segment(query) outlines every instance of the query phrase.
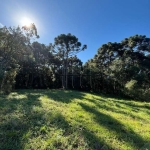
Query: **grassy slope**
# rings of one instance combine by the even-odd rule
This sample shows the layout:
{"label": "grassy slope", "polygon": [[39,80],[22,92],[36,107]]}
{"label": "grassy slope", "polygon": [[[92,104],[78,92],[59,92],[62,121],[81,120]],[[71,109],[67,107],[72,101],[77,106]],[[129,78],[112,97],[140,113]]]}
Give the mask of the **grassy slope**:
{"label": "grassy slope", "polygon": [[145,103],[123,100],[79,92],[73,91],[49,90],[22,90],[17,92],[12,93],[8,96],[0,96],[0,150],[40,150],[71,150],[75,149],[86,150],[93,150],[91,149],[100,150],[114,149],[117,150],[143,150],[147,148],[150,149],[150,103]]}

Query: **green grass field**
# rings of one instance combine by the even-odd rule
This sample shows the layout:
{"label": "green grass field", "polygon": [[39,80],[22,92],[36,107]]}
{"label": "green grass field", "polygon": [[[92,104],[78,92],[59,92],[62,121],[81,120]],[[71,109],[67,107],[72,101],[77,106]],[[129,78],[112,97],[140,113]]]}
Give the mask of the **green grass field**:
{"label": "green grass field", "polygon": [[102,96],[81,92],[73,91],[51,90],[18,90],[20,91],[14,92],[7,96],[0,96],[0,150],[107,150],[111,149],[118,150],[150,150],[150,103],[142,102],[138,102]]}

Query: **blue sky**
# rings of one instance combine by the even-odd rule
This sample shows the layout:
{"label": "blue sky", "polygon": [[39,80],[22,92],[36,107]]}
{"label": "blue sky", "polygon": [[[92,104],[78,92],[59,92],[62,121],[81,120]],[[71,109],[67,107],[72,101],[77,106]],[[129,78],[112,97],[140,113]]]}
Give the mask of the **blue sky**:
{"label": "blue sky", "polygon": [[65,34],[70,33],[76,36],[82,44],[87,44],[88,49],[78,54],[78,57],[84,62],[93,57],[96,53],[98,48],[103,44],[110,42],[119,42],[125,38],[132,36],[136,34],[141,34],[150,37],[150,0],[5,0],[1,0],[0,5],[0,27],[5,24],[7,27],[12,26],[22,25],[21,20],[26,17],[36,24],[40,38],[38,41],[47,45],[54,42],[54,38],[61,34]]}

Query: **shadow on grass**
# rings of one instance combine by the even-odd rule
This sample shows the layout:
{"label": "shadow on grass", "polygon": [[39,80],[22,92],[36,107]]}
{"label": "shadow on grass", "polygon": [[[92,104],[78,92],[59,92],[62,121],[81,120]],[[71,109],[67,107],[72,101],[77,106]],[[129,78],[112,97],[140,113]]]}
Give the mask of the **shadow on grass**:
{"label": "shadow on grass", "polygon": [[[73,100],[78,99],[82,100],[85,95],[85,93],[74,91],[50,90],[19,90],[17,94],[17,92],[11,97],[4,96],[0,97],[0,149],[5,150],[21,150],[25,148],[25,145],[28,141],[28,131],[30,130],[34,131],[39,129],[43,132],[45,132],[45,129],[42,124],[39,124],[39,121],[42,120],[45,113],[42,109],[41,103],[39,98],[46,95],[50,99],[60,102],[65,103],[69,103]],[[109,129],[110,130],[115,132],[119,139],[123,139],[124,141],[137,149],[143,146],[144,140],[138,135],[133,131],[131,129],[127,130],[124,125],[123,125],[117,120],[105,114],[99,112],[93,108],[87,105],[80,103],[80,104],[84,110],[95,115],[95,120],[101,125]],[[67,136],[74,135],[74,131],[79,129],[79,134],[82,134],[87,141],[88,145],[87,149],[99,150],[102,149],[114,149],[108,145],[104,140],[99,138],[92,132],[85,128],[83,131],[74,126],[71,126],[61,114],[62,113],[55,113],[50,119],[52,125],[59,129],[63,129],[63,136]],[[55,149],[62,149],[62,143],[57,141],[53,145]],[[75,143],[71,143],[73,149],[77,149],[80,145],[78,145],[80,138],[80,136]],[[97,105],[100,103],[95,103],[98,107],[102,107],[105,109],[111,110],[111,108],[100,105]],[[101,101],[106,102],[102,97],[101,99],[97,99],[97,101]],[[64,149],[68,149],[68,145],[65,145]],[[45,119],[43,124],[47,124]],[[86,99],[90,101],[92,99]],[[30,135],[33,136],[38,136],[36,135]]]}
{"label": "shadow on grass", "polygon": [[150,103],[149,102],[143,103],[141,102],[140,106],[137,102],[136,104],[136,101],[127,101],[113,100],[114,102],[125,106],[126,107],[130,108],[134,113],[142,111],[143,112],[147,113],[149,116],[150,112]]}
{"label": "shadow on grass", "polygon": [[35,97],[46,96],[50,99],[52,99],[52,100],[64,103],[69,103],[73,100],[75,99],[79,99],[83,100],[82,99],[85,95],[85,93],[78,91],[66,90],[68,91],[64,90],[58,90],[60,89],[54,90],[56,89],[46,90],[37,89],[33,90],[18,90],[20,94],[26,94],[30,95],[31,98],[33,95],[33,99]]}
{"label": "shadow on grass", "polygon": [[67,90],[69,91],[59,90],[53,90],[47,91],[47,90],[44,92],[42,93],[48,96],[47,97],[55,101],[66,103],[70,103],[72,100],[77,99],[81,99],[82,101],[82,98],[86,95],[82,92],[74,91],[69,90],[71,91]]}
{"label": "shadow on grass", "polygon": [[[148,114],[149,116],[150,112],[150,103],[146,102],[147,103],[142,103],[142,101],[139,105],[136,101],[128,100],[130,99],[123,100],[119,97],[118,99],[114,99],[116,97],[113,97],[113,100],[111,97],[103,96],[104,95],[100,95],[99,94],[100,98],[97,98],[93,97],[93,99],[90,99],[86,98],[86,100],[93,103],[100,108],[105,109],[109,111],[110,111],[123,114],[129,116],[130,116],[134,119],[137,119],[145,121],[146,120],[141,117],[137,116],[135,113],[135,115],[132,113],[143,112],[144,112]],[[130,109],[131,111],[132,112],[127,112],[127,109]],[[92,95],[98,96],[98,94],[94,94]],[[113,108],[115,104],[116,108],[116,109]],[[107,106],[106,104],[107,102]]]}
{"label": "shadow on grass", "polygon": [[141,137],[137,134],[131,129],[127,129],[124,125],[119,122],[119,121],[112,117],[102,113],[87,105],[82,103],[80,103],[80,104],[84,110],[85,110],[90,113],[94,114],[95,117],[94,118],[97,123],[102,126],[103,126],[111,131],[114,131],[118,138],[119,139],[124,141],[129,144],[130,144],[131,147],[133,147],[133,149],[139,149],[148,141],[144,141],[142,137]]}
{"label": "shadow on grass", "polygon": [[82,133],[86,140],[88,144],[88,148],[90,148],[92,150],[113,150],[113,148],[109,145],[102,139],[98,138],[95,134],[90,131],[86,129],[84,129]]}
{"label": "shadow on grass", "polygon": [[[37,134],[45,134],[51,131],[45,131],[47,130],[45,126],[47,122],[45,119],[42,125],[39,121],[43,120],[45,113],[42,109],[42,105],[39,99],[41,95],[42,96],[48,96],[49,98],[59,102],[68,103],[75,99],[83,99],[84,93],[73,91],[50,90],[19,90],[18,92],[14,93],[10,96],[6,96],[0,97],[0,149],[5,150],[20,150],[25,149],[26,144],[31,137],[40,136]],[[49,144],[55,149],[69,149],[70,144],[73,150],[83,146],[86,149],[93,149],[98,150],[104,146],[110,147],[101,139],[100,139],[93,133],[84,128],[83,132],[77,126],[73,126],[69,124],[66,120],[61,114],[56,112],[56,113],[50,115],[50,126],[55,128],[62,129],[63,135],[65,137],[69,137],[67,145],[65,145],[59,141],[55,139],[55,142]],[[27,135],[30,130],[32,131],[32,135]],[[84,143],[84,139],[86,139],[88,144]],[[83,135],[82,144],[81,142],[81,138]],[[41,133],[37,130],[41,129]],[[74,139],[75,137],[76,135],[76,139]],[[32,148],[28,147],[29,149]]]}
{"label": "shadow on grass", "polygon": [[[99,150],[106,150],[113,149],[102,139],[98,138],[95,134],[84,127],[79,125],[73,125],[69,124],[69,122],[60,114],[62,113],[57,113],[54,118],[53,118],[51,123],[56,127],[63,130],[63,136],[65,137],[69,137],[67,145],[63,145],[63,149],[67,149],[65,150],[72,148],[70,149],[82,149]],[[62,147],[61,147],[63,143],[57,141],[54,146],[58,149],[62,149]],[[81,145],[81,148],[80,147]]]}
{"label": "shadow on grass", "polygon": [[[75,97],[76,98],[80,99],[85,95],[79,92],[72,91],[52,90],[18,90],[18,92],[11,93],[10,95],[6,96],[0,96],[0,150],[21,150],[26,148],[26,144],[30,138],[38,136],[43,133],[47,133],[45,126],[47,126],[47,120],[44,120],[45,116],[45,113],[40,100],[38,99],[42,96],[46,96],[45,95],[51,99],[52,99],[59,102],[68,103],[72,101]],[[48,113],[49,117],[50,125],[53,128],[63,129],[63,135],[66,136],[72,135],[75,130],[74,131],[74,127],[70,126],[69,124],[62,115],[55,110],[54,112],[50,113]],[[52,144],[51,142],[50,145],[55,149],[61,149],[62,147],[61,142],[56,141]],[[71,145],[74,149],[79,146],[76,143]],[[67,150],[69,144],[65,146]],[[31,147],[27,147],[27,148],[31,149],[33,148]],[[27,133],[31,131],[32,133],[30,134]],[[41,132],[38,131],[41,130]],[[70,143],[72,142],[71,140]]]}
{"label": "shadow on grass", "polygon": [[[127,105],[124,107],[119,104],[118,103],[113,101],[113,106],[112,104],[112,103],[108,103],[108,101],[106,106],[106,100],[102,100],[98,101],[100,100],[95,100],[87,99],[86,97],[86,100],[95,104],[95,106],[101,109],[106,110],[111,112],[115,112],[116,113],[125,115],[134,118],[132,119],[136,119],[142,121],[146,121],[144,118],[140,117],[135,114],[135,115],[127,110],[128,105]],[[105,101],[105,103],[99,103],[102,101]],[[116,105],[116,109],[114,106],[114,105]]]}
{"label": "shadow on grass", "polygon": [[[28,138],[26,137],[25,136],[30,129],[34,127],[38,120],[43,117],[44,112],[38,112],[34,110],[33,111],[33,107],[37,107],[36,106],[40,107],[41,105],[40,101],[38,100],[39,96],[39,95],[34,96],[26,93],[22,91],[19,95],[17,93],[11,96],[12,97],[6,96],[4,96],[0,97],[0,149],[3,150],[19,150],[23,149],[26,142],[27,142]],[[22,98],[21,96],[22,94]]]}
{"label": "shadow on grass", "polygon": [[149,110],[150,108],[150,103],[147,103],[143,105],[138,105],[135,103],[129,102],[117,101],[117,102],[128,106],[135,109],[136,110],[138,110],[142,108],[142,109],[146,109]]}

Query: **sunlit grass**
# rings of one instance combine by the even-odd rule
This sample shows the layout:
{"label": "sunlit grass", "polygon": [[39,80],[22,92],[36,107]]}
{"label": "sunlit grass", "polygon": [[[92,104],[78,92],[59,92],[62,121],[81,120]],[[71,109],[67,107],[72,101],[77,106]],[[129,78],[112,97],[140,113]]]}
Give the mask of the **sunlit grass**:
{"label": "sunlit grass", "polygon": [[106,150],[110,149],[121,150],[143,150],[150,149],[150,103],[124,100],[103,96],[74,91],[50,90],[20,90],[9,95],[0,97],[0,150],[20,150],[24,149],[37,150],[59,150],[57,149],[66,150],[101,150],[99,149]]}

